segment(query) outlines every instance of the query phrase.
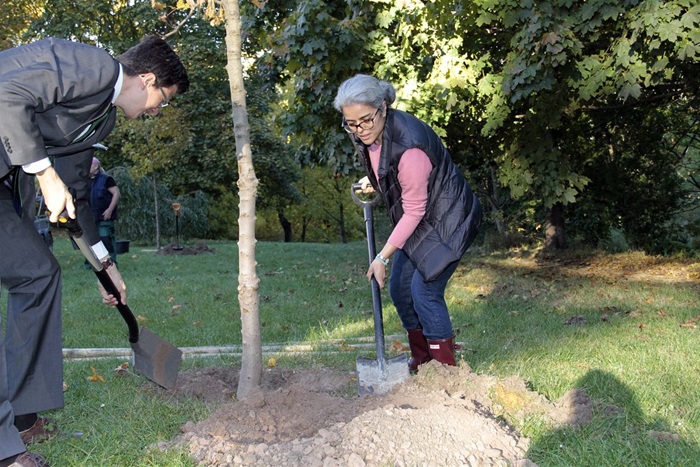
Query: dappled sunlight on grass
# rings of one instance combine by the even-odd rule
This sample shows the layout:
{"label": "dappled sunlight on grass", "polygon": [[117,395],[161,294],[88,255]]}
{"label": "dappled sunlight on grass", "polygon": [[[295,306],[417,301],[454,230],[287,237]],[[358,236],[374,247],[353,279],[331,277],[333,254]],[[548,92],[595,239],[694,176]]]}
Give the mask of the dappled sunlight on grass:
{"label": "dappled sunlight on grass", "polygon": [[342,340],[362,336],[373,335],[373,322],[370,318],[359,321],[348,321],[341,323],[336,323],[332,326],[314,327],[310,329],[307,338],[310,341],[318,341],[336,339]]}
{"label": "dappled sunlight on grass", "polygon": [[[363,313],[361,318],[354,316],[346,316],[340,321],[325,324],[322,326],[315,326],[310,328],[306,340],[311,341],[338,340],[355,340],[359,338],[374,336],[374,322],[371,309]],[[393,306],[383,306],[384,335],[392,334],[403,333],[398,317]]]}

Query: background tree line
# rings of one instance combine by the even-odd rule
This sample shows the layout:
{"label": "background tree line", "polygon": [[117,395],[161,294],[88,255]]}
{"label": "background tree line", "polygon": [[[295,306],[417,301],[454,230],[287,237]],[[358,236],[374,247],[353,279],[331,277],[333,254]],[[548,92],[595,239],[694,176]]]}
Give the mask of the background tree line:
{"label": "background tree line", "polygon": [[[493,0],[465,1],[272,0],[241,2],[244,31],[244,53],[248,58],[246,85],[255,166],[260,182],[258,198],[259,237],[289,241],[347,241],[364,236],[361,216],[346,192],[361,172],[331,102],[341,81],[360,71],[392,82],[399,92],[396,106],[414,113],[435,127],[489,212],[483,240],[494,246],[543,241],[550,247],[565,247],[570,241],[611,248],[637,248],[656,253],[695,251],[700,234],[698,161],[700,8],[696,1],[529,1]],[[199,17],[182,25],[181,33],[171,37],[190,72],[192,87],[157,118],[142,122],[120,122],[101,158],[105,167],[120,167],[119,184],[133,184],[121,208],[120,237],[153,242],[157,200],[164,235],[172,234],[172,201],[184,204],[182,227],[188,237],[236,238],[235,142],[231,125],[223,29]],[[119,53],[149,33],[165,33],[186,13],[170,10],[175,1],[9,0],[3,3],[0,48],[52,35],[96,44]]]}

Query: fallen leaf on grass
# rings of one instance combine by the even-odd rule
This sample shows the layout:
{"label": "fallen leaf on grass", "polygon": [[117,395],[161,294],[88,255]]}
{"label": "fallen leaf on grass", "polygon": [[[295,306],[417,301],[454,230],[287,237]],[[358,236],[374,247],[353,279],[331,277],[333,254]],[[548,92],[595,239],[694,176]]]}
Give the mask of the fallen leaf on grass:
{"label": "fallen leaf on grass", "polygon": [[113,369],[113,372],[120,376],[125,376],[133,374],[129,371],[128,366],[129,368],[129,364],[128,362],[124,362]]}
{"label": "fallen leaf on grass", "polygon": [[700,321],[700,316],[699,316],[692,318],[687,321],[683,322],[680,323],[680,327],[693,328],[697,328]]}
{"label": "fallen leaf on grass", "polygon": [[99,382],[103,383],[106,381],[105,378],[98,374],[96,369],[95,368],[91,366],[92,375],[87,378],[89,382]]}
{"label": "fallen leaf on grass", "polygon": [[275,358],[271,357],[268,360],[267,365],[268,363],[268,367],[272,368],[276,367],[276,365],[277,363]]}
{"label": "fallen leaf on grass", "polygon": [[400,352],[408,350],[408,347],[404,345],[401,341],[392,341],[391,346],[391,350],[396,352]]}
{"label": "fallen leaf on grass", "polygon": [[141,325],[145,325],[147,322],[147,318],[142,315],[137,315],[136,318],[137,322]]}

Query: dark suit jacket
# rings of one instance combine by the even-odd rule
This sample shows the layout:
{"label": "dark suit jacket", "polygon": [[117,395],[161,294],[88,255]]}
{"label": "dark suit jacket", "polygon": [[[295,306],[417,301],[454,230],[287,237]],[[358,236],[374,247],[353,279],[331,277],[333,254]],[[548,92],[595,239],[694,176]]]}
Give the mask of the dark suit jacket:
{"label": "dark suit jacket", "polygon": [[[119,64],[107,51],[91,46],[59,39],[52,38],[0,52],[0,180],[16,167],[38,161],[48,156],[55,156],[54,164],[64,183],[77,189],[80,203],[86,202],[90,161],[94,152],[92,145],[104,139],[114,127],[116,111],[111,102],[119,72]],[[88,138],[75,142],[79,134],[91,123],[107,114],[105,118]],[[90,241],[97,238],[89,226],[94,223],[88,212],[89,219],[81,219],[81,224],[86,228]],[[79,208],[79,218],[87,210]]]}

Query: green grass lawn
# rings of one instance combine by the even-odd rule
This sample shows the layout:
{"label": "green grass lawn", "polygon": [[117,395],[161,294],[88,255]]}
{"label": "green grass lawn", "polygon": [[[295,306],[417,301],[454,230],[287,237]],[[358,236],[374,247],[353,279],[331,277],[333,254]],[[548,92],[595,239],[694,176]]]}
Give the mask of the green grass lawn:
{"label": "green grass lawn", "polygon": [[[505,377],[515,375],[525,379],[529,387],[554,401],[572,388],[582,388],[598,402],[592,422],[579,429],[553,430],[535,419],[518,422],[518,429],[532,441],[528,457],[541,466],[623,466],[700,465],[700,263],[651,257],[636,253],[614,255],[570,253],[563,257],[539,261],[530,251],[467,255],[448,287],[447,297],[458,341],[464,346],[460,354],[476,372]],[[65,436],[35,448],[62,466],[193,465],[184,453],[143,453],[146,446],[172,437],[184,421],[206,418],[207,408],[195,400],[166,400],[147,390],[141,378],[115,378],[109,374],[120,359],[65,362],[66,407],[53,415],[67,433],[82,432],[82,437]],[[332,339],[345,342],[373,336],[370,288],[364,276],[367,260],[366,243],[346,244],[257,243],[262,341],[265,346],[301,342],[318,343]],[[241,345],[237,288],[238,254],[235,243],[207,242],[215,252],[190,256],[160,256],[151,249],[131,245],[131,251],[118,259],[127,284],[129,306],[153,332],[180,347]],[[101,304],[94,274],[84,269],[80,254],[72,250],[66,239],[57,238],[55,251],[64,271],[64,348],[128,347],[127,329],[118,312]],[[293,367],[329,367],[352,371],[358,351],[322,352],[275,352],[278,365]],[[386,291],[382,292],[386,335],[403,333]],[[183,367],[217,364],[239,364],[237,356],[202,359],[186,358]],[[680,434],[679,442],[659,442],[647,435],[650,430]],[[89,383],[92,368],[109,379],[105,384]]]}

